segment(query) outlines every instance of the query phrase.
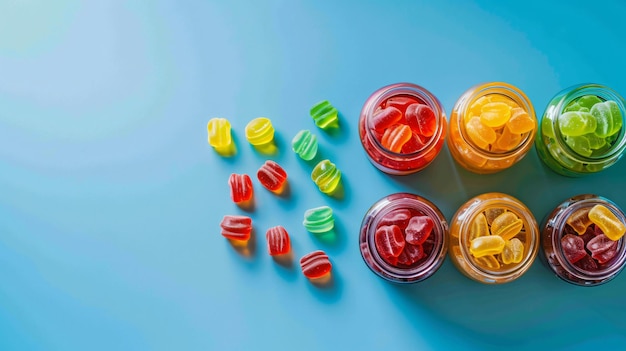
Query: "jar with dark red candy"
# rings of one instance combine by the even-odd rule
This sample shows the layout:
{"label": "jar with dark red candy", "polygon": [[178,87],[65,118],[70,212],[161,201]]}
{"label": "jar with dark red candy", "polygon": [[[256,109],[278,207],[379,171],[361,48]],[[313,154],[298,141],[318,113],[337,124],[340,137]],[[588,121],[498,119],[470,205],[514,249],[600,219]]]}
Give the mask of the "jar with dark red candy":
{"label": "jar with dark red candy", "polygon": [[626,260],[626,246],[623,236],[626,231],[626,218],[622,210],[613,202],[600,196],[589,194],[583,194],[571,198],[561,203],[547,216],[542,226],[541,242],[543,250],[542,261],[560,278],[569,283],[582,286],[596,286],[607,282],[616,277],[623,270]]}
{"label": "jar with dark red candy", "polygon": [[423,169],[429,165],[441,151],[446,133],[446,118],[444,110],[437,98],[424,88],[410,83],[398,83],[381,88],[372,94],[364,104],[359,121],[359,134],[364,149],[371,163],[386,174],[403,175],[414,173]]}
{"label": "jar with dark red candy", "polygon": [[362,222],[359,238],[360,251],[367,266],[377,275],[389,281],[399,283],[413,283],[421,281],[429,277],[436,272],[445,259],[447,247],[448,226],[442,213],[433,203],[422,197],[407,193],[397,193],[385,197],[378,201],[368,210]]}

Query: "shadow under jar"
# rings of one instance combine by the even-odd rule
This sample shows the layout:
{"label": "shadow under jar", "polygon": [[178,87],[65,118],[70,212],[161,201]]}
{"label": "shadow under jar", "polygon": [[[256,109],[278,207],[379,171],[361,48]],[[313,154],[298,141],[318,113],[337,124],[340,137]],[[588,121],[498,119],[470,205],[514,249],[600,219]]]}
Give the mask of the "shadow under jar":
{"label": "shadow under jar", "polygon": [[500,82],[490,82],[472,87],[463,94],[455,104],[450,117],[450,135],[448,139],[448,146],[453,157],[457,163],[469,171],[482,174],[493,173],[509,168],[522,159],[531,148],[534,140],[537,123],[534,108],[525,94],[517,88],[509,84]]}
{"label": "shadow under jar", "polygon": [[539,157],[550,169],[562,175],[573,177],[599,172],[609,167],[618,161],[622,156],[626,147],[626,139],[624,129],[624,118],[626,111],[625,102],[622,97],[610,88],[596,84],[582,84],[563,90],[550,101],[543,116],[537,133],[536,146]]}
{"label": "shadow under jar", "polygon": [[362,257],[367,266],[377,275],[389,281],[397,283],[414,283],[422,281],[434,274],[445,260],[447,246],[448,226],[442,213],[433,203],[424,198],[417,195],[406,193],[396,193],[385,197],[376,202],[365,215],[360,229],[359,242]]}
{"label": "shadow under jar", "polygon": [[417,172],[428,166],[440,152],[445,138],[447,122],[444,110],[438,99],[423,87],[409,83],[399,83],[383,87],[373,93],[366,101],[362,109],[359,121],[359,133],[362,145],[369,159],[375,167],[386,173],[396,175],[405,175]]}
{"label": "shadow under jar", "polygon": [[626,219],[621,209],[610,200],[596,195],[586,194],[573,197],[558,205],[546,218],[542,226],[542,235],[541,239],[543,251],[542,260],[558,277],[569,283],[582,286],[595,286],[608,282],[621,272],[626,261],[626,245],[622,236],[626,228]]}
{"label": "shadow under jar", "polygon": [[518,200],[508,195],[500,193],[486,193],[471,199],[461,206],[454,215],[450,225],[450,244],[449,253],[454,264],[464,275],[478,282],[489,284],[500,284],[509,282],[518,278],[528,270],[536,257],[539,246],[539,232],[537,223],[529,209]]}

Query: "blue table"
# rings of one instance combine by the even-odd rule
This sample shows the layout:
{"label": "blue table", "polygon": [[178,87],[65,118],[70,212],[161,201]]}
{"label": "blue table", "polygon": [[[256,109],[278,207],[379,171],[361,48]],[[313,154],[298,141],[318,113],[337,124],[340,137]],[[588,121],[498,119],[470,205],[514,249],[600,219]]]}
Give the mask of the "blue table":
{"label": "blue table", "polygon": [[[391,2],[375,1],[78,1],[6,1],[0,5],[0,350],[288,350],[563,349],[626,348],[626,274],[598,288],[581,288],[562,282],[537,260],[525,276],[509,284],[489,287],[467,279],[447,260],[433,278],[407,287],[387,283],[370,272],[360,257],[356,236],[364,213],[378,198],[402,190],[422,195],[437,204],[448,220],[465,200],[482,193],[496,191],[512,194],[528,206],[539,221],[563,199],[581,193],[599,193],[626,209],[625,160],[600,174],[575,179],[559,176],[544,167],[533,149],[517,166],[493,175],[474,175],[455,165],[446,146],[430,168],[407,177],[388,176],[375,169],[366,158],[357,136],[357,120],[364,100],[379,87],[404,80],[422,85],[439,97],[448,114],[457,98],[475,83],[504,80],[527,93],[540,117],[549,100],[562,89],[582,82],[597,82],[626,95],[624,3],[519,1],[515,3],[488,1]],[[275,124],[278,153],[269,157],[282,164],[289,174],[290,196],[276,197],[255,183],[255,210],[245,213],[230,201],[226,179],[233,172],[254,174],[268,156],[255,152],[243,137],[246,123],[257,116],[269,116]],[[310,250],[323,249],[332,257],[334,285],[318,288],[303,277],[297,264],[281,266],[266,254],[264,230],[280,223],[291,233],[295,261]],[[320,193],[309,178],[312,165],[301,160],[290,149],[291,138],[302,128],[318,134],[321,152],[344,172],[344,199],[334,199]],[[224,214],[247,214],[253,218],[256,230],[253,256],[243,257],[220,235],[219,222]],[[321,205],[331,205],[337,216],[337,239],[323,242],[305,231],[301,223],[304,210]],[[238,150],[232,158],[219,157],[207,143],[206,122],[216,115],[230,119]],[[340,110],[341,132],[331,135],[316,128],[308,114],[309,107],[326,98]]]}

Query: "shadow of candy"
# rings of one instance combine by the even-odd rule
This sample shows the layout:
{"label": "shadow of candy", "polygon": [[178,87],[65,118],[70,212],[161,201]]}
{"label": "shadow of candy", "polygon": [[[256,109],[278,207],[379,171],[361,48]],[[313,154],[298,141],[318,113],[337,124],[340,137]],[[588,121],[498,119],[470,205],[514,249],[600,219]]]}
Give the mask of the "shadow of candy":
{"label": "shadow of candy", "polygon": [[332,138],[333,144],[341,144],[345,142],[349,139],[350,131],[350,126],[348,122],[347,124],[344,115],[340,112],[338,112],[337,117],[338,118],[336,124],[330,125],[325,129],[317,128],[324,132],[323,134],[331,138]]}
{"label": "shadow of candy", "polygon": [[253,195],[250,200],[238,203],[237,204],[238,207],[242,210],[246,212],[251,213],[255,211],[256,207],[256,203],[255,196]]}
{"label": "shadow of candy", "polygon": [[310,233],[314,241],[326,247],[325,251],[329,253],[334,254],[339,253],[345,250],[346,246],[345,234],[346,232],[345,227],[343,223],[340,219],[335,216],[335,223],[333,228],[329,231],[322,233]]}
{"label": "shadow of candy", "polygon": [[254,227],[251,232],[249,240],[245,241],[229,239],[228,240],[232,248],[241,256],[247,259],[252,260],[256,255],[257,249],[257,243],[256,232]]}
{"label": "shadow of candy", "polygon": [[339,301],[343,291],[343,281],[340,275],[333,265],[333,270],[327,276],[316,279],[310,279],[307,285],[310,292],[320,300],[325,303],[332,304],[336,303]]}
{"label": "shadow of candy", "polygon": [[214,152],[219,155],[222,160],[226,162],[231,164],[235,162],[239,158],[238,149],[238,139],[237,135],[233,133],[232,136],[232,141],[230,145],[226,147],[220,148],[213,148]]}
{"label": "shadow of candy", "polygon": [[293,247],[287,254],[274,256],[272,257],[275,264],[275,269],[278,274],[283,278],[288,281],[295,281],[298,276],[298,271],[294,264],[294,258]]}

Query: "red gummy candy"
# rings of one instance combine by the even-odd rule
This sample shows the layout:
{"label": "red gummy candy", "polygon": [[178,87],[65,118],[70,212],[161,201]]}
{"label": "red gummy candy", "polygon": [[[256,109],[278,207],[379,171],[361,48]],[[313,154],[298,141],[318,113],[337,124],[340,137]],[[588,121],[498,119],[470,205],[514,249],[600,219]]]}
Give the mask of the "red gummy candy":
{"label": "red gummy candy", "polygon": [[561,245],[565,256],[568,261],[573,264],[587,255],[587,254],[584,248],[584,243],[583,239],[578,236],[571,234],[567,234],[561,238]]}
{"label": "red gummy candy", "polygon": [[267,244],[268,246],[268,251],[271,256],[280,255],[288,253],[290,249],[290,239],[288,233],[284,227],[280,226],[274,226],[276,227],[269,228],[266,233]]}
{"label": "red gummy candy", "polygon": [[394,107],[398,109],[404,113],[406,110],[407,106],[408,106],[415,103],[420,103],[420,101],[414,97],[398,95],[399,96],[394,96],[386,100],[384,104],[385,107],[390,107],[390,106]]}
{"label": "red gummy candy", "polygon": [[332,265],[327,255],[323,251],[319,250],[310,253],[304,256],[300,259],[300,263],[302,271],[305,276],[310,279],[314,279],[322,277],[329,273],[331,271]]}
{"label": "red gummy candy", "polygon": [[596,235],[599,235],[604,234],[604,233],[600,227],[596,225],[592,225],[594,226],[594,231]]}
{"label": "red gummy candy", "polygon": [[220,225],[222,229],[221,234],[225,237],[229,239],[244,241],[249,240],[251,234],[252,228],[252,219],[246,216],[230,215],[225,215]]}
{"label": "red gummy candy", "polygon": [[405,229],[407,226],[411,217],[411,213],[409,209],[403,208],[400,209],[396,209],[389,212],[382,217],[378,223],[378,227],[384,226],[397,225],[401,229]]}
{"label": "red gummy candy", "polygon": [[236,174],[232,173],[229,178],[229,182],[231,193],[231,198],[235,203],[239,203],[244,202],[250,200],[253,194],[253,188],[251,178],[246,174]]}
{"label": "red gummy candy", "polygon": [[372,127],[376,132],[382,133],[388,128],[396,123],[402,119],[402,112],[398,109],[394,107],[388,107],[375,113],[372,118]]}
{"label": "red gummy candy", "polygon": [[392,225],[388,226],[380,226],[375,233],[375,240],[376,248],[381,257],[388,259],[392,257],[398,257],[401,253],[405,245],[405,240],[401,229],[396,225]]}
{"label": "red gummy candy", "polygon": [[413,131],[422,135],[426,137],[431,137],[435,133],[437,125],[437,120],[434,112],[429,106],[422,104],[413,104],[408,107],[405,114],[405,118],[407,122]]}
{"label": "red gummy candy", "polygon": [[584,270],[591,271],[597,270],[598,269],[598,265],[594,259],[590,256],[587,253],[583,258],[577,261],[577,262],[573,264]]}
{"label": "red gummy candy", "polygon": [[274,192],[280,190],[286,181],[287,177],[287,174],[283,168],[275,162],[271,160],[267,160],[260,168],[257,173],[257,177],[262,185],[269,190]]}
{"label": "red gummy candy", "polygon": [[408,154],[416,152],[424,148],[425,144],[425,142],[422,137],[418,134],[414,133],[412,133],[412,138],[403,145],[401,152],[404,154]]}
{"label": "red gummy candy", "polygon": [[581,235],[580,236],[583,240],[585,244],[586,248],[589,241],[596,237],[595,229],[592,227],[595,227],[591,225],[589,226],[588,226],[585,232]]}
{"label": "red gummy candy", "polygon": [[617,251],[617,242],[610,239],[603,234],[600,234],[594,238],[589,241],[586,246],[591,253],[591,257],[596,260],[601,264],[605,263],[614,257]]}
{"label": "red gummy candy", "polygon": [[406,243],[405,247],[397,259],[397,263],[407,266],[413,265],[415,263],[425,256],[424,250],[422,245],[414,245]]}
{"label": "red gummy candy", "polygon": [[410,220],[408,225],[405,230],[406,237],[405,238],[406,242],[414,245],[418,245],[424,243],[431,233],[434,226],[434,221],[428,216],[413,216]]}

